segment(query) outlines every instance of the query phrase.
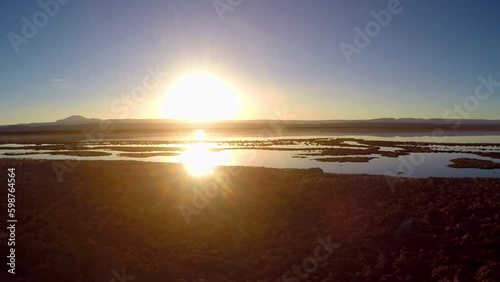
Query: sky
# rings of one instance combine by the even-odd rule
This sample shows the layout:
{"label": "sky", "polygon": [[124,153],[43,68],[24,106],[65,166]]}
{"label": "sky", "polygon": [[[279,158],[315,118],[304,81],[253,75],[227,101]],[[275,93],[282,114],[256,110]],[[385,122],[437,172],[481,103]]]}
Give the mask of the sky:
{"label": "sky", "polygon": [[[366,119],[387,117],[500,119],[500,16],[500,2],[492,0],[477,1],[383,0],[158,0],[60,0],[22,1],[0,1],[0,124],[55,121],[72,115],[82,115],[89,118],[166,118],[164,103],[169,91],[183,77],[192,73],[207,73],[221,81],[238,96],[241,106],[235,119]],[[131,94],[141,87],[146,90],[140,98]],[[492,81],[481,86],[480,77]],[[380,14],[378,23],[373,14]]]}

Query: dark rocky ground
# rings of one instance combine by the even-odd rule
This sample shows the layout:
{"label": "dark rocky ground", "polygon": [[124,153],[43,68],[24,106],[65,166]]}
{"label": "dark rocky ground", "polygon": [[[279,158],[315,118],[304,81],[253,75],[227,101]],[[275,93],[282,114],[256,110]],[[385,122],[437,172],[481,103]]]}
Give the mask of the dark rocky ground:
{"label": "dark rocky ground", "polygon": [[474,159],[470,158],[456,158],[458,159],[453,159],[451,160],[451,164],[447,165],[450,167],[457,168],[469,168],[488,169],[500,169],[500,163],[495,162],[487,160]]}
{"label": "dark rocky ground", "polygon": [[[324,174],[318,170],[288,170],[257,168],[221,168],[212,176],[197,179],[185,173],[182,166],[157,163],[98,161],[70,162],[0,160],[0,171],[4,180],[8,166],[16,168],[16,189],[18,227],[16,252],[17,264],[15,277],[6,275],[2,281],[274,281],[500,281],[500,179],[451,179],[439,178],[394,180],[381,176]],[[59,182],[53,167],[63,172],[63,181]],[[2,242],[1,255],[6,260],[7,249]],[[0,199],[6,199],[6,186],[0,192]],[[2,211],[6,211],[6,200],[1,200]],[[321,243],[329,240],[333,243],[327,248]],[[1,220],[5,223],[5,212],[1,212]],[[319,254],[322,259],[312,259]]]}

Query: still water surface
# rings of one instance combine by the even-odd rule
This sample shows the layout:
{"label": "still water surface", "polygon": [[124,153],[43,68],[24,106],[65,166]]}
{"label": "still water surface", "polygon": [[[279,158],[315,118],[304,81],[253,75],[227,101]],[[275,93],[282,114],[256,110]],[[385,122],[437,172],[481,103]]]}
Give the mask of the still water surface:
{"label": "still water surface", "polygon": [[[406,134],[382,136],[378,135],[333,134],[307,135],[292,135],[269,138],[262,138],[258,136],[225,136],[197,131],[186,135],[162,137],[154,136],[141,137],[132,135],[115,139],[99,140],[86,140],[80,143],[86,146],[84,150],[110,153],[106,156],[76,156],[50,155],[49,151],[24,149],[27,144],[8,143],[0,145],[0,158],[20,158],[62,160],[66,159],[89,160],[128,160],[150,162],[167,162],[184,163],[194,174],[203,174],[220,165],[233,166],[249,166],[283,168],[308,168],[317,167],[328,173],[369,174],[384,174],[397,175],[404,177],[500,177],[500,169],[487,170],[479,169],[460,169],[447,167],[451,160],[457,158],[470,158],[500,162],[500,159],[478,156],[473,152],[487,152],[500,153],[500,134],[456,134],[442,137],[438,139],[429,136],[414,134]],[[318,152],[326,148],[341,148],[337,146],[325,146],[299,140],[293,144],[267,144],[263,146],[256,146],[252,142],[233,145],[215,141],[245,140],[250,141],[261,140],[302,139],[313,139],[316,138],[351,138],[364,140],[429,142],[438,141],[449,145],[421,145],[435,149],[454,151],[449,153],[413,153],[409,155],[396,157],[386,157],[375,154],[371,155],[354,155],[349,157],[375,157],[367,162],[323,162],[317,161],[322,156],[311,156],[306,154]],[[153,153],[148,157],[137,157],[123,156],[124,151],[120,151],[120,147],[138,148],[140,152]],[[172,148],[175,155],[169,156],[155,156],[155,148]],[[342,148],[363,149],[363,144],[351,140],[344,143]],[[398,147],[382,146],[379,151],[396,152],[402,149]],[[8,156],[7,154],[38,153],[28,155]],[[123,141],[123,144],[108,144],[113,141]],[[144,141],[155,141],[155,144],[145,144]],[[452,143],[462,143],[459,147]]]}

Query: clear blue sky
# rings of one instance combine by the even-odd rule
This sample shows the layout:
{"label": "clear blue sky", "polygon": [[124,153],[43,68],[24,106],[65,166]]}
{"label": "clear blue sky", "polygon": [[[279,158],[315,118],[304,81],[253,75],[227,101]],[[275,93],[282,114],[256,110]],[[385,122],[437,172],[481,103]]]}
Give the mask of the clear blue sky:
{"label": "clear blue sky", "polygon": [[[12,33],[22,36],[23,16],[31,20],[42,9],[36,1],[0,1],[0,124],[57,120],[75,114],[99,118],[117,118],[117,113],[111,109],[112,103],[142,83],[149,66],[170,73],[147,97],[127,113],[127,118],[159,118],[158,106],[170,85],[182,74],[191,71],[208,70],[237,89],[245,103],[245,110],[239,118],[250,119],[281,118],[275,112],[286,112],[287,117],[295,119],[359,119],[387,117],[441,118],[447,110],[474,94],[480,76],[492,75],[494,81],[500,81],[500,1],[460,1],[401,0],[402,12],[393,15],[391,20],[369,44],[347,62],[339,46],[343,42],[354,45],[355,27],[364,28],[373,18],[370,12],[385,9],[390,1],[348,0],[245,0],[220,18],[211,0],[158,0],[154,1],[106,0],[73,0],[59,6],[59,10],[27,43],[19,44],[17,55],[7,34]],[[468,112],[470,118],[500,119],[500,86],[488,99],[480,102],[476,110]]]}

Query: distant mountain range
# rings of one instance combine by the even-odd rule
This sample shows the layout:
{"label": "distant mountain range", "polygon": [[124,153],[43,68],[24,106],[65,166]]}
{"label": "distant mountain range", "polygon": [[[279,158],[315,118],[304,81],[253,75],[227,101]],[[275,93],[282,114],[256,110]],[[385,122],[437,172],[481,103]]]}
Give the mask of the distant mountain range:
{"label": "distant mountain range", "polygon": [[243,120],[221,121],[205,123],[194,123],[183,121],[156,119],[113,119],[105,120],[93,118],[88,118],[78,115],[74,115],[67,118],[55,121],[56,122],[20,124],[0,126],[0,133],[45,132],[71,131],[88,130],[97,129],[101,126],[105,126],[112,125],[115,131],[134,131],[200,129],[241,130],[282,127],[288,129],[309,129],[354,130],[358,129],[363,130],[424,130],[440,128],[443,129],[466,130],[491,130],[500,131],[500,120],[490,120],[468,119],[461,120],[451,119],[390,118],[384,118],[365,120]]}

